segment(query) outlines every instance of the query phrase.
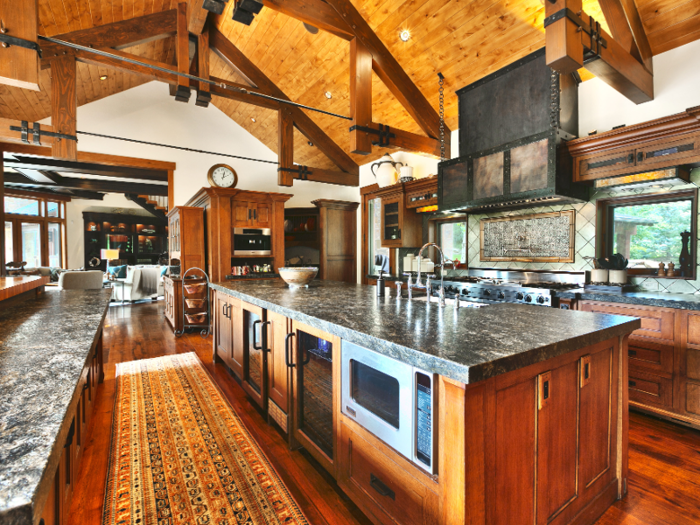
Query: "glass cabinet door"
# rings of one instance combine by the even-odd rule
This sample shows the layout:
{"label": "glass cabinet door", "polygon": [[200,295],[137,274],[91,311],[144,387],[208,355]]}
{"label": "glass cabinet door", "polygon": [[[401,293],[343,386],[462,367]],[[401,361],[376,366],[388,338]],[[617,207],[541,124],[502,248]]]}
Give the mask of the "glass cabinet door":
{"label": "glass cabinet door", "polygon": [[266,353],[265,328],[267,324],[265,320],[264,310],[256,306],[242,302],[241,313],[243,360],[243,373],[242,384],[244,389],[262,409],[266,409]]}
{"label": "glass cabinet door", "polygon": [[330,472],[334,474],[336,424],[334,416],[334,407],[340,393],[333,387],[339,377],[336,369],[339,365],[339,357],[337,353],[340,349],[337,338],[295,322],[294,330],[296,342],[294,396],[294,438],[303,446]]}

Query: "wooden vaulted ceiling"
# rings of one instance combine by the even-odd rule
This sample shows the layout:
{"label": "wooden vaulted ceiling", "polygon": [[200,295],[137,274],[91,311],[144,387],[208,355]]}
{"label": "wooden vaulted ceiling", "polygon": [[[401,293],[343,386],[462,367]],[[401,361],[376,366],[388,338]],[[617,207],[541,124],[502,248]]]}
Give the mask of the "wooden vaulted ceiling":
{"label": "wooden vaulted ceiling", "polygon": [[[355,6],[434,108],[438,107],[438,71],[445,75],[445,118],[450,129],[457,129],[458,106],[455,91],[544,46],[544,0],[351,0]],[[301,22],[265,6],[249,27],[231,20],[232,0],[222,15],[209,20],[281,89],[291,100],[344,115],[349,115],[349,42],[323,31],[311,35]],[[51,36],[176,8],[178,0],[39,0],[39,32]],[[695,0],[635,0],[654,55],[700,38],[700,11]],[[41,72],[41,93],[0,85],[0,117],[36,121],[50,116],[50,68]],[[147,79],[131,74],[78,63],[78,105],[85,104],[144,83]],[[214,96],[212,103],[273,150],[277,150],[277,112]],[[373,74],[373,121],[422,135],[421,129],[378,77]],[[321,168],[334,169],[333,163],[295,129],[295,162]],[[349,122],[317,113],[307,113],[346,152],[350,151]],[[173,38],[167,38],[123,50],[158,61],[175,63]],[[211,53],[211,75],[241,83],[247,82],[221,59]],[[583,0],[584,10],[608,28],[597,0]],[[359,165],[382,155],[386,150],[375,148],[371,156],[351,155]],[[406,28],[411,34],[409,42],[401,42],[398,34]]]}

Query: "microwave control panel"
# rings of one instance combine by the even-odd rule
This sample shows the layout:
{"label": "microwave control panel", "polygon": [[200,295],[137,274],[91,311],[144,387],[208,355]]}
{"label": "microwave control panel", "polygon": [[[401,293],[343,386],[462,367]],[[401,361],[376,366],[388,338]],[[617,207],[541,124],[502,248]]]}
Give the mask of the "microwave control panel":
{"label": "microwave control panel", "polygon": [[416,458],[429,468],[431,467],[432,451],[432,384],[431,377],[418,371],[416,374],[416,430]]}

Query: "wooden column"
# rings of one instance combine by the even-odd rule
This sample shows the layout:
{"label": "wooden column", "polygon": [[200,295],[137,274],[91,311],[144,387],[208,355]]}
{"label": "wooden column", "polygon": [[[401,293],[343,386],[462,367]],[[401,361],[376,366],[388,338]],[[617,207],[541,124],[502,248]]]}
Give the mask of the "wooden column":
{"label": "wooden column", "polygon": [[[583,67],[583,58],[584,50],[580,33],[577,24],[565,17],[546,27],[546,61],[548,66],[562,73],[571,73]],[[564,9],[569,9],[581,17],[582,11],[582,0],[556,0],[553,4],[550,0],[545,2],[545,17],[550,16]]]}
{"label": "wooden column", "polygon": [[7,261],[5,259],[5,228],[4,221],[5,223],[4,200],[4,153],[2,148],[0,148],[0,277],[5,275],[5,265]]}
{"label": "wooden column", "polygon": [[[294,152],[293,133],[293,120],[290,109],[282,106],[278,112],[278,160],[279,164],[278,168],[294,168],[293,157]],[[294,178],[292,172],[284,171],[278,171],[278,185],[292,187]]]}
{"label": "wooden column", "polygon": [[168,201],[168,212],[175,207],[174,198],[174,170],[168,170],[168,189],[167,193]]}
{"label": "wooden column", "polygon": [[[178,73],[188,74],[190,69],[189,54],[189,34],[188,29],[187,6],[187,2],[182,2],[178,4],[176,45],[177,67]],[[177,88],[175,96],[175,100],[187,103],[189,101],[191,94],[189,86],[189,79],[178,75],[177,82]]]}
{"label": "wooden column", "polygon": [[[15,46],[0,47],[0,84],[5,84],[15,87],[40,91],[39,82],[39,56],[36,50]],[[0,0],[0,21],[7,35],[19,38],[37,43],[38,22],[37,13],[37,0]]]}
{"label": "wooden column", "polygon": [[[210,67],[209,32],[207,27],[198,37],[198,45],[197,54],[198,66],[197,68],[199,77],[205,79],[209,79]],[[208,107],[211,97],[210,90],[210,86],[208,83],[200,82],[197,94],[196,105],[202,107]]]}
{"label": "wooden column", "polygon": [[[76,70],[76,61],[75,56],[67,55],[53,60],[51,64],[51,75],[52,125],[54,132],[72,135],[76,135],[77,105]],[[57,137],[52,144],[52,156],[57,159],[77,160],[77,141]]]}
{"label": "wooden column", "polygon": [[[372,120],[372,56],[368,49],[355,37],[350,43],[350,98],[351,114],[353,118],[352,126],[370,127]],[[369,133],[357,130],[351,132],[351,152],[366,155],[372,153],[372,139]]]}

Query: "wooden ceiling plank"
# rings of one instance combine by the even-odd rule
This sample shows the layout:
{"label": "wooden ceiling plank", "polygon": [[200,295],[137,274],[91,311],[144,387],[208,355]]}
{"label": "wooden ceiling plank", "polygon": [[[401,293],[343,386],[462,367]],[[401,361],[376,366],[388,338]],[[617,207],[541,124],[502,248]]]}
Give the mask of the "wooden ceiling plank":
{"label": "wooden ceiling plank", "polygon": [[[137,45],[142,42],[173,36],[176,32],[177,14],[176,10],[170,10],[151,15],[119,22],[58,35],[54,38],[85,46],[91,46],[95,48],[122,48]],[[64,46],[48,42],[44,42],[41,47],[44,55],[42,62],[42,68],[49,67],[51,57],[60,56],[65,52],[74,52]]]}
{"label": "wooden ceiling plank", "polygon": [[116,22],[124,20],[123,9],[123,0],[112,0],[112,12],[113,20]]}
{"label": "wooden ceiling plank", "polygon": [[67,22],[70,31],[74,31],[82,29],[80,21],[80,17],[79,13],[77,9],[76,0],[64,0],[62,1]]}
{"label": "wooden ceiling plank", "polygon": [[334,9],[322,0],[263,0],[263,4],[269,8],[328,32],[346,40],[351,40],[354,36],[351,29]]}
{"label": "wooden ceiling plank", "polygon": [[671,27],[658,32],[652,36],[653,42],[653,47],[655,54],[662,53],[698,39],[700,35],[698,28],[700,28],[700,16],[695,16]]}
{"label": "wooden ceiling plank", "polygon": [[645,66],[648,71],[653,72],[652,50],[643,24],[633,0],[598,0],[613,37],[622,47]]}
{"label": "wooden ceiling plank", "polygon": [[66,33],[71,31],[63,2],[62,0],[42,0],[48,3],[54,18],[56,33]]}
{"label": "wooden ceiling plank", "polygon": [[79,20],[80,29],[88,29],[93,27],[93,18],[91,13],[91,9],[90,0],[76,0],[77,4],[77,9]]}
{"label": "wooden ceiling plank", "polygon": [[91,21],[92,19],[91,27],[102,25],[103,22],[102,17],[102,6],[100,0],[89,0],[90,9]]}
{"label": "wooden ceiling plank", "polygon": [[38,2],[38,16],[40,27],[40,34],[49,35],[51,34],[51,30],[55,27],[56,24],[50,7],[47,2],[41,1],[43,2]]}
{"label": "wooden ceiling plank", "polygon": [[[108,24],[113,23],[115,20],[113,16],[112,0],[101,0],[102,10],[103,23]],[[116,1],[121,1],[119,0],[113,0]]]}
{"label": "wooden ceiling plank", "polygon": [[133,18],[138,18],[143,16],[147,14],[146,11],[145,1],[143,0],[135,0],[134,3]]}
{"label": "wooden ceiling plank", "polygon": [[[287,99],[286,95],[254,64],[247,59],[240,51],[217,30],[213,29],[210,34],[210,45],[224,59],[234,64],[264,92],[279,98]],[[354,173],[359,173],[359,166],[309,117],[299,108],[291,107],[295,123],[303,133],[333,160],[342,170]]]}
{"label": "wooden ceiling plank", "polygon": [[663,30],[700,14],[700,4],[696,1],[691,1],[659,13],[655,16],[647,20],[646,24],[647,31],[651,34]]}

